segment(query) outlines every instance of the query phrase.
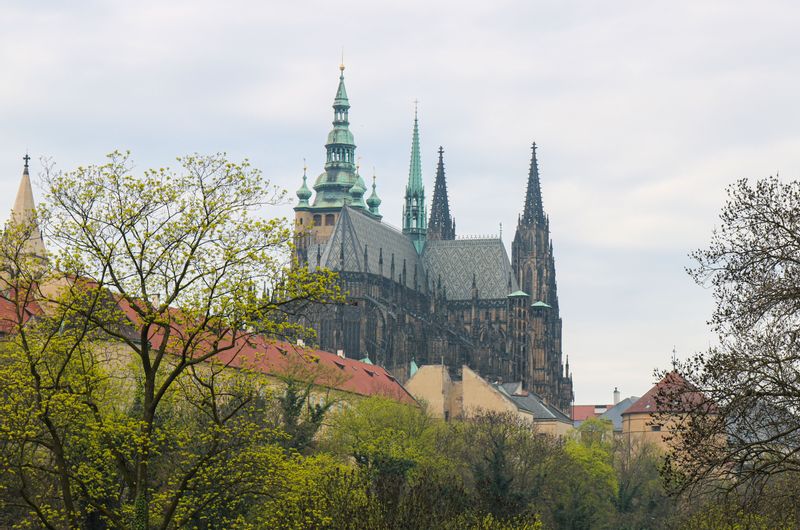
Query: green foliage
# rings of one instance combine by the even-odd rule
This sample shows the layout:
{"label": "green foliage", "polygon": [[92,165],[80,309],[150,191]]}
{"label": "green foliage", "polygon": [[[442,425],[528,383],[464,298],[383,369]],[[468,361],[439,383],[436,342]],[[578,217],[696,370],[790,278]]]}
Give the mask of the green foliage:
{"label": "green foliage", "polygon": [[473,513],[460,516],[453,521],[449,522],[445,528],[455,530],[459,529],[480,530],[541,530],[543,527],[541,522],[535,519],[520,517],[504,520],[500,520],[491,514],[482,515],[477,515]]}
{"label": "green foliage", "polygon": [[292,377],[285,377],[283,393],[277,397],[277,403],[281,418],[281,426],[287,437],[283,444],[286,448],[298,451],[304,451],[312,443],[328,412],[335,402],[327,396],[317,402],[312,402],[312,393],[315,387],[313,381],[302,382]]}
{"label": "green foliage", "polygon": [[678,524],[678,528],[696,530],[790,530],[798,527],[792,515],[777,513],[767,515],[756,513],[739,508],[715,504],[708,504],[686,516]]}
{"label": "green foliage", "polygon": [[[234,355],[258,333],[276,336],[310,336],[310,332],[290,317],[307,303],[338,300],[340,295],[332,274],[291,267],[291,226],[283,219],[259,219],[259,209],[279,202],[284,193],[270,187],[248,163],[234,164],[221,156],[180,158],[180,170],[157,169],[134,177],[129,156],[114,152],[106,164],[45,175],[48,203],[41,208],[53,256],[31,256],[26,243],[34,232],[32,223],[11,223],[0,238],[2,294],[15,315],[2,329],[12,331],[2,343],[0,409],[0,501],[5,523],[62,528],[110,526],[116,528],[226,527],[245,516],[252,503],[285,487],[279,478],[292,457],[279,445],[288,437],[272,428],[271,408],[263,405],[270,395],[260,378],[243,367],[234,370],[212,361],[222,354]],[[270,297],[256,295],[261,286],[270,286]],[[323,410],[312,419],[320,423]]]}

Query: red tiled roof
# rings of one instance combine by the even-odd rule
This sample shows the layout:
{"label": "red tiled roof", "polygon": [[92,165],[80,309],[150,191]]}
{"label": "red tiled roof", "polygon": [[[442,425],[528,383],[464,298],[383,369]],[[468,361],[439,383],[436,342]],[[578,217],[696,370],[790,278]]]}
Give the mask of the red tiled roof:
{"label": "red tiled roof", "polygon": [[[625,415],[641,413],[668,412],[678,412],[708,403],[705,396],[691,385],[677,372],[673,371],[668,373],[654,386],[648,392],[621,414]],[[665,404],[665,398],[675,404]],[[661,399],[661,405],[658,401],[659,395]]]}
{"label": "red tiled roof", "polygon": [[[383,396],[408,404],[416,404],[415,400],[395,378],[385,368],[351,359],[343,358],[329,352],[301,347],[255,335],[243,334],[236,338],[232,345],[230,335],[219,337],[207,332],[193,340],[192,355],[199,356],[211,351],[215,342],[223,350],[208,361],[238,368],[246,368],[279,377],[296,377],[302,380],[312,381],[318,385],[366,396]],[[182,323],[181,313],[175,309],[170,309],[170,315],[173,319],[170,344],[163,344],[165,338],[164,327],[153,326],[149,338],[155,347],[162,348],[174,354],[180,354],[181,343],[189,340],[188,326]],[[0,296],[0,332],[11,333],[17,319],[15,301]],[[127,319],[134,323],[141,321],[137,312],[130,303],[116,296],[116,303]],[[26,321],[33,315],[41,313],[40,306],[33,301],[26,313]]]}
{"label": "red tiled roof", "polygon": [[[9,333],[13,331],[18,323],[19,317],[18,312],[18,308],[14,299],[14,293],[7,295],[0,295],[0,333]],[[42,310],[38,303],[31,301],[26,304],[22,316],[23,324],[27,322],[33,316],[41,314]]]}
{"label": "red tiled roof", "polygon": [[587,419],[600,416],[605,411],[613,407],[613,405],[599,404],[601,405],[572,405],[572,417],[573,421],[584,421]]}
{"label": "red tiled roof", "polygon": [[[332,353],[303,347],[257,335],[239,336],[232,345],[230,338],[219,338],[208,333],[196,342],[195,355],[203,355],[203,345],[211,346],[212,342],[219,342],[223,349],[209,360],[229,366],[249,369],[275,376],[291,376],[312,381],[318,385],[366,396],[382,396],[409,404],[416,404],[415,398],[384,368],[352,359],[344,358]],[[139,321],[138,312],[125,300],[119,300],[118,305],[132,322]],[[149,340],[161,348],[164,338],[164,328],[155,326]],[[172,323],[173,333],[187,339],[184,326]],[[171,314],[180,322],[180,312],[171,309]]]}
{"label": "red tiled roof", "polygon": [[294,376],[305,380],[310,379],[319,385],[365,396],[383,396],[408,404],[416,404],[415,400],[395,378],[385,368],[375,365],[363,363],[354,359],[344,358],[329,352],[296,346],[286,342],[274,341],[262,336],[251,337],[243,347],[224,351],[214,358],[214,362],[219,362],[227,365],[252,369],[275,376]]}

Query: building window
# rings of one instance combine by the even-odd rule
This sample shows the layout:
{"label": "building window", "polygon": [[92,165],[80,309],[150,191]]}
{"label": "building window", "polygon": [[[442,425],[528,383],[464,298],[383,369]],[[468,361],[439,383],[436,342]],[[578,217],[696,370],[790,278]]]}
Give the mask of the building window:
{"label": "building window", "polygon": [[334,225],[334,215],[332,214],[327,214],[325,217],[325,225]]}
{"label": "building window", "polygon": [[650,427],[653,432],[660,432],[661,430],[661,426],[659,425],[654,425]]}
{"label": "building window", "polygon": [[317,215],[319,214],[315,215],[314,214],[313,219],[314,225],[319,226],[321,225],[321,215]]}

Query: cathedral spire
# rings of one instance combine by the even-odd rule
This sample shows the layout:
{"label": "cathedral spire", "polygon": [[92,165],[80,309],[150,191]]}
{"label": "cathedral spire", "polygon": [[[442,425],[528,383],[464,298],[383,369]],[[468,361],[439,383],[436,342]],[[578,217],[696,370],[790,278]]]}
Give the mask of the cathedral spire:
{"label": "cathedral spire", "polygon": [[338,107],[336,106],[343,107],[349,109],[350,106],[345,86],[343,73],[346,68],[342,62],[339,67],[340,71],[340,74],[338,87],[334,102],[334,108]]}
{"label": "cathedral spire", "polygon": [[540,181],[538,164],[536,151],[537,147],[535,141],[532,146],[532,154],[528,180],[526,193],[526,197],[522,219],[522,223],[526,225],[530,225],[537,221],[543,221],[544,217]]}
{"label": "cathedral spire", "polygon": [[451,240],[455,239],[455,224],[450,215],[449,203],[443,158],[443,149],[440,145],[438,153],[439,153],[430,217],[428,224],[428,239],[447,240]]}
{"label": "cathedral spire", "polygon": [[411,153],[407,191],[416,192],[423,190],[421,162],[420,152],[418,114],[417,103],[415,100],[414,126],[413,124]]}
{"label": "cathedral spire", "polygon": [[23,226],[25,230],[30,230],[30,236],[26,245],[29,252],[34,256],[45,257],[45,249],[40,230],[36,221],[35,210],[35,204],[29,172],[29,164],[30,156],[26,153],[23,158],[24,162],[24,166],[22,175],[10,218],[10,222]]}
{"label": "cathedral spire", "polygon": [[419,137],[419,131],[417,105],[415,101],[415,109],[408,183],[406,187],[405,198],[405,204],[403,210],[403,231],[412,241],[418,253],[422,252],[426,238],[427,226],[425,201],[422,177]]}

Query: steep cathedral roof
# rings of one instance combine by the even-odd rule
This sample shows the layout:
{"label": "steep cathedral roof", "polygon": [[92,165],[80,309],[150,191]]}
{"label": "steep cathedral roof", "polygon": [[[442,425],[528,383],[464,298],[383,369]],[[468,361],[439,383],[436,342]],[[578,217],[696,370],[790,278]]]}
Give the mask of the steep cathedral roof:
{"label": "steep cathedral roof", "polygon": [[505,247],[500,239],[461,239],[457,240],[438,240],[428,241],[422,256],[423,263],[432,280],[437,280],[441,277],[442,284],[446,289],[448,300],[468,300],[472,298],[472,290],[473,280],[480,299],[504,299],[511,293],[519,290]]}
{"label": "steep cathedral roof", "polygon": [[[317,267],[317,253],[320,257],[318,266],[335,271],[356,272],[369,272],[404,283],[407,287],[423,289],[426,277],[433,283],[440,280],[449,300],[470,300],[472,296],[473,281],[480,299],[504,299],[519,288],[513,274],[505,247],[500,239],[475,239],[428,241],[422,255],[418,255],[411,239],[395,228],[379,221],[358,209],[344,207],[330,239],[321,245],[312,245],[308,250],[309,264],[312,269]],[[402,277],[405,269],[405,283]],[[417,278],[415,283],[414,276],[415,270]]]}
{"label": "steep cathedral roof", "polygon": [[[421,284],[424,279],[422,263],[410,239],[398,230],[357,209],[346,206],[342,210],[331,238],[321,246],[310,248],[308,254],[311,266],[316,267],[316,252],[320,252],[320,267],[336,271],[359,272],[369,272],[390,278],[401,279],[405,264],[406,278],[406,286],[414,287],[413,275],[416,265],[418,282]],[[392,262],[394,262],[394,274],[392,274]]]}

